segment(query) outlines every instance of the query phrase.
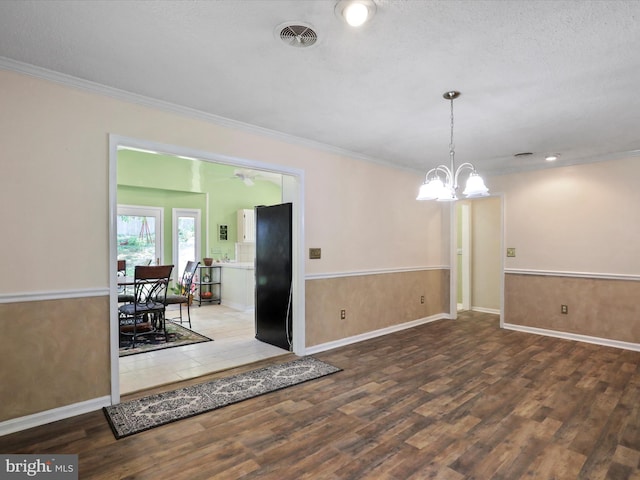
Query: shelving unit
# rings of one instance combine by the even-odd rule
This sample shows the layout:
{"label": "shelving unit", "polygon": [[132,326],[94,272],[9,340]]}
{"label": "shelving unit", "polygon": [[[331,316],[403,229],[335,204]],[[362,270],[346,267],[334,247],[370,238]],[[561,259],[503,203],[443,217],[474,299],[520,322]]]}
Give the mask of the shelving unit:
{"label": "shelving unit", "polygon": [[221,265],[215,265],[208,266],[204,265],[199,265],[197,275],[197,293],[198,306],[201,306],[203,302],[221,304]]}

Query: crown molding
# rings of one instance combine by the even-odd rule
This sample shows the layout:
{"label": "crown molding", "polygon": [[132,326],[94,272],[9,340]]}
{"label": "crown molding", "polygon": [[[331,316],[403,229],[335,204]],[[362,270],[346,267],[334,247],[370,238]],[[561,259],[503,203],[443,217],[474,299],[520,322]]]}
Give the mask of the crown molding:
{"label": "crown molding", "polygon": [[69,87],[154,109],[159,110],[210,123],[220,126],[262,136],[286,143],[321,151],[327,153],[359,160],[413,173],[423,173],[419,169],[398,165],[386,160],[361,154],[331,145],[277,131],[216,115],[192,108],[137,94],[41,67],[0,56],[0,69],[18,73],[49,81]]}

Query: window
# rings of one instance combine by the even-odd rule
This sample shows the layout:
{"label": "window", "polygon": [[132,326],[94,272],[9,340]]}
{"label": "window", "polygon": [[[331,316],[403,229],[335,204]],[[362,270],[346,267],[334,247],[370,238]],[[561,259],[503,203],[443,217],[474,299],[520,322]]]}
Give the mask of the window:
{"label": "window", "polygon": [[161,263],[162,255],[162,225],[163,209],[158,207],[148,207],[119,205],[117,209],[117,259],[126,261],[126,273],[129,277],[134,275],[134,266],[139,265],[145,265]]}

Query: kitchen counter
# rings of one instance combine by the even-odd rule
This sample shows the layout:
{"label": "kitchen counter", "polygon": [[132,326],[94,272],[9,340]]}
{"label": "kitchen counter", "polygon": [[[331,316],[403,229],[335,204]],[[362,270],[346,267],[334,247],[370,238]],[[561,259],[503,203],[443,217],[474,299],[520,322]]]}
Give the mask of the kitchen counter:
{"label": "kitchen counter", "polygon": [[227,306],[238,310],[245,311],[253,309],[255,304],[255,267],[253,262],[229,262],[214,264],[221,266],[222,280],[222,288],[221,303]]}
{"label": "kitchen counter", "polygon": [[228,262],[224,263],[220,263],[214,264],[220,266],[224,268],[243,269],[249,269],[253,270],[255,267],[253,262]]}

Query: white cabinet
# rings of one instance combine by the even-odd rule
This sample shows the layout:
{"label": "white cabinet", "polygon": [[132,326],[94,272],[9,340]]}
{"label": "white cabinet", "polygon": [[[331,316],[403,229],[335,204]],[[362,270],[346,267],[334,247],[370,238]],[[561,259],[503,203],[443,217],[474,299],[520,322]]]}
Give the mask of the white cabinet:
{"label": "white cabinet", "polygon": [[255,243],[255,211],[252,209],[242,209],[237,211],[237,242]]}
{"label": "white cabinet", "polygon": [[221,264],[223,278],[225,287],[222,291],[222,296],[221,303],[237,310],[246,311],[254,308],[255,300],[255,269],[253,263],[223,263]]}

